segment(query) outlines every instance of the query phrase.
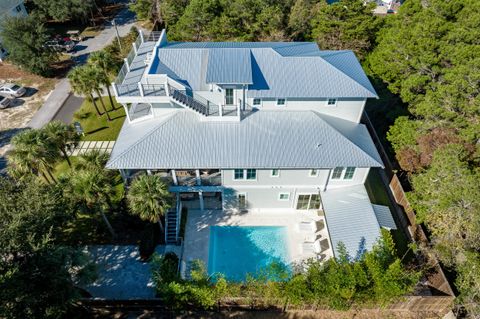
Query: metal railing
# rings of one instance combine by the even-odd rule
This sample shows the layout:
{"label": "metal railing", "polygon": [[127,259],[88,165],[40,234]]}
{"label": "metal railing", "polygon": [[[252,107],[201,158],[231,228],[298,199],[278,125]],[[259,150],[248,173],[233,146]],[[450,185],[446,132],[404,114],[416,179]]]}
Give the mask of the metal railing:
{"label": "metal railing", "polygon": [[209,113],[208,106],[202,103],[195,99],[191,96],[187,95],[186,91],[180,90],[177,89],[173,87],[169,89],[171,95],[174,100],[196,111],[201,114],[205,115],[206,117]]}
{"label": "metal railing", "polygon": [[118,96],[139,96],[137,97],[144,96],[166,96],[165,85],[161,84],[141,84],[140,86],[142,87],[143,93],[140,91],[139,84],[137,83],[135,84],[123,84],[117,85],[117,90]]}
{"label": "metal railing", "polygon": [[161,84],[142,84],[142,87],[144,92],[144,96],[166,96],[167,94],[166,95],[165,85]]}
{"label": "metal railing", "polygon": [[128,73],[128,66],[124,63],[117,76],[115,80],[115,83],[119,85],[120,84],[122,84],[125,78],[127,73]]}
{"label": "metal railing", "polygon": [[117,90],[118,96],[140,96],[140,92],[139,89],[138,84],[120,84],[122,85],[117,85]]}
{"label": "metal railing", "polygon": [[161,33],[161,31],[152,31],[149,33],[145,33],[144,36],[145,42],[155,42],[159,40]]}
{"label": "metal railing", "polygon": [[136,53],[134,49],[132,48],[126,58],[127,61],[129,66],[131,65],[136,55]]}

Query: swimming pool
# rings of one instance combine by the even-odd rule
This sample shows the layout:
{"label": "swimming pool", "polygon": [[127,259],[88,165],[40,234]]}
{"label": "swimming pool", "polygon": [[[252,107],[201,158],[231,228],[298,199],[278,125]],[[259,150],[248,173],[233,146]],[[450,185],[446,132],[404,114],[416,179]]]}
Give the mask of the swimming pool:
{"label": "swimming pool", "polygon": [[247,273],[256,274],[260,269],[264,268],[273,262],[278,262],[287,266],[290,258],[288,248],[287,235],[287,231],[286,227],[276,226],[210,226],[210,232],[209,253],[208,270],[209,274],[218,273],[224,274],[227,279],[234,281],[244,281]]}

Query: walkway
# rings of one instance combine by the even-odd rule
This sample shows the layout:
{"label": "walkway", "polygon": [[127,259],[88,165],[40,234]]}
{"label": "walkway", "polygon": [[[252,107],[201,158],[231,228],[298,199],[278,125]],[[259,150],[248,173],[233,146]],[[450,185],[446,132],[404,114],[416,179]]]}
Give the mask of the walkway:
{"label": "walkway", "polygon": [[111,153],[112,150],[115,143],[115,141],[81,141],[75,149],[68,154],[70,156],[79,156],[94,150],[98,150],[102,152]]}
{"label": "walkway", "polygon": [[[71,88],[67,78],[65,78],[60,81],[39,110],[35,114],[27,126],[33,128],[40,128],[49,122],[53,120],[71,94],[70,92]],[[80,49],[73,54],[72,57],[78,66],[85,63],[90,53],[102,49],[116,39],[116,33],[115,29],[110,22],[105,22],[105,29],[97,36],[78,43],[77,46]],[[116,15],[115,19],[120,37],[121,36],[126,36],[135,22],[135,15],[125,7]]]}

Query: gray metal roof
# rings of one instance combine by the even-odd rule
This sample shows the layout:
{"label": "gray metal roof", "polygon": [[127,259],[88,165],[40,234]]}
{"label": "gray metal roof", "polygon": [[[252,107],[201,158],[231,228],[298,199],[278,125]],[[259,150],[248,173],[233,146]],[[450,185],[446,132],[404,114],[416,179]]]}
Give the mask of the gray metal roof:
{"label": "gray metal roof", "polygon": [[159,48],[154,60],[150,73],[162,74],[163,70],[157,66],[165,65],[178,77],[182,79],[194,90],[205,90],[209,88],[205,85],[212,82],[221,83],[254,83],[249,86],[248,97],[274,98],[278,97],[295,98],[325,98],[329,97],[346,98],[359,97],[363,98],[378,97],[355,56],[351,51],[340,51],[336,53],[332,51],[320,51],[315,43],[307,42],[173,42]]}
{"label": "gray metal roof", "polygon": [[251,54],[249,49],[241,49],[243,48],[236,49],[227,48],[223,49],[209,50],[208,61],[208,65],[206,77],[206,83],[225,84],[252,84],[251,60],[250,58]]}
{"label": "gray metal roof", "polygon": [[[368,167],[383,167],[382,161],[378,161],[376,151],[372,155],[369,148],[365,151],[324,120],[323,116],[313,111],[257,111],[239,122],[219,122],[201,121],[200,116],[189,110],[178,110],[169,115],[159,118],[155,118],[136,123],[125,122],[110,157],[107,167],[113,169],[161,169],[222,168],[226,169],[241,168],[322,168],[341,166]],[[368,132],[363,124],[359,124],[358,134],[368,137]]]}
{"label": "gray metal roof", "polygon": [[380,226],[387,229],[397,229],[395,222],[393,218],[389,207],[387,206],[372,204],[375,214]]}
{"label": "gray metal roof", "polygon": [[0,0],[0,16],[4,16],[2,15],[9,13],[7,12],[23,2],[23,0]]}
{"label": "gray metal roof", "polygon": [[377,219],[364,185],[357,185],[355,186],[329,189],[321,194],[327,225],[335,256],[339,256],[338,247],[339,241],[344,244],[350,257],[355,258],[362,254],[366,250],[370,250],[375,243],[380,237],[380,226]]}

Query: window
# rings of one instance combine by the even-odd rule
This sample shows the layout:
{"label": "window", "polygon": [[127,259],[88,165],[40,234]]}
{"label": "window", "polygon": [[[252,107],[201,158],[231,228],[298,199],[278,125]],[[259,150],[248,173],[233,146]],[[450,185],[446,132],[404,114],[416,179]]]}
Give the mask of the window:
{"label": "window", "polygon": [[21,12],[22,11],[22,7],[23,6],[19,5],[15,8],[17,12]]}
{"label": "window", "polygon": [[284,98],[280,98],[278,99],[277,100],[277,106],[285,106],[286,102],[286,99]]}
{"label": "window", "polygon": [[236,180],[256,180],[256,169],[235,169],[233,179]]}
{"label": "window", "polygon": [[281,201],[288,201],[289,199],[290,193],[279,193],[279,195],[278,199]]}
{"label": "window", "polygon": [[234,93],[233,88],[226,88],[225,91],[225,104],[228,105],[233,105],[234,103]]}
{"label": "window", "polygon": [[279,170],[277,169],[272,169],[271,172],[271,177],[279,177]]}
{"label": "window", "polygon": [[302,195],[298,195],[298,197],[296,209],[299,210],[311,210],[320,209],[321,205],[321,201],[320,196],[319,194],[300,194]]}
{"label": "window", "polygon": [[337,103],[337,99],[333,98],[328,98],[327,101],[327,105],[330,106],[335,106]]}
{"label": "window", "polygon": [[260,106],[261,104],[261,99],[259,98],[254,98],[253,101],[253,106]]}
{"label": "window", "polygon": [[311,169],[309,173],[310,178],[311,177],[315,177],[318,176],[318,170],[316,169]]}
{"label": "window", "polygon": [[244,170],[242,169],[235,169],[234,172],[234,180],[243,180],[244,178]]}
{"label": "window", "polygon": [[246,172],[246,179],[249,180],[256,180],[256,169],[247,169]]}
{"label": "window", "polygon": [[246,193],[239,193],[237,196],[239,209],[243,209],[247,208],[247,206]]}
{"label": "window", "polygon": [[355,171],[355,167],[347,167],[344,175],[343,179],[347,180],[351,180],[353,178]]}
{"label": "window", "polygon": [[344,168],[342,167],[337,167],[333,169],[332,179],[339,179],[343,176],[342,175]]}

